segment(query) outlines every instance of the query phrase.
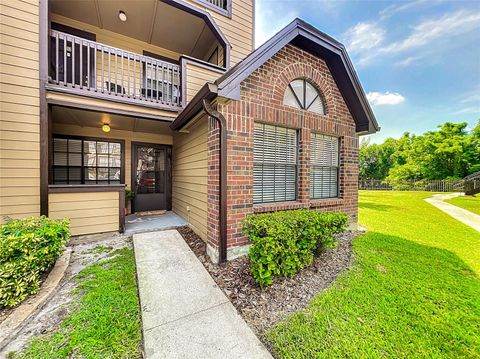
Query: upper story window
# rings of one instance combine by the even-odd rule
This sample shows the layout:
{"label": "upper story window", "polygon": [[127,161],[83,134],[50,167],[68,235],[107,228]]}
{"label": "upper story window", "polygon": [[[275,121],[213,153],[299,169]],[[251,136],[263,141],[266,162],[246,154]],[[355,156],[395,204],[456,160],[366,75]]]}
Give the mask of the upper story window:
{"label": "upper story window", "polygon": [[325,114],[325,108],[320,92],[310,83],[304,79],[296,79],[289,84],[285,92],[284,97],[284,104],[293,107],[321,114]]}
{"label": "upper story window", "polygon": [[103,140],[79,138],[71,138],[59,136],[55,136],[53,140],[53,184],[120,184],[123,179],[123,155],[122,142],[110,140]]}
{"label": "upper story window", "polygon": [[296,200],[298,151],[297,146],[297,131],[293,129],[259,123],[255,123],[254,134],[254,190],[253,203],[261,203],[291,201]]}

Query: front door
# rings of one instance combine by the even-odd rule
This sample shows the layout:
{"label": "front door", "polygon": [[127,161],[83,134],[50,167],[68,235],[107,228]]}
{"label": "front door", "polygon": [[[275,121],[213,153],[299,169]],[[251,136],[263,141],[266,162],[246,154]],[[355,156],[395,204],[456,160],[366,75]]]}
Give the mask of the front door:
{"label": "front door", "polygon": [[171,148],[168,146],[149,144],[133,144],[132,150],[133,154],[132,179],[132,187],[135,195],[133,201],[133,212],[160,210],[168,210],[170,206],[170,168]]}

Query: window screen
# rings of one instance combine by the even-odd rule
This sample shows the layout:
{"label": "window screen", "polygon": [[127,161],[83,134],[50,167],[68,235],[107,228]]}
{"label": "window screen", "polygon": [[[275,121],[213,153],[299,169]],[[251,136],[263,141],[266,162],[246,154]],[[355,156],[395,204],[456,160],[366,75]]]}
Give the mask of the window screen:
{"label": "window screen", "polygon": [[56,137],[53,140],[53,184],[119,184],[121,180],[121,156],[122,152],[121,143],[112,141],[77,139]]}
{"label": "window screen", "polygon": [[293,129],[263,124],[255,122],[254,137],[254,203],[261,203],[291,201],[296,199],[297,165],[297,131]]}
{"label": "window screen", "polygon": [[323,198],[329,198],[338,197],[339,179],[339,138],[336,137],[312,133],[311,138],[311,157],[310,180],[310,197],[314,199]]}

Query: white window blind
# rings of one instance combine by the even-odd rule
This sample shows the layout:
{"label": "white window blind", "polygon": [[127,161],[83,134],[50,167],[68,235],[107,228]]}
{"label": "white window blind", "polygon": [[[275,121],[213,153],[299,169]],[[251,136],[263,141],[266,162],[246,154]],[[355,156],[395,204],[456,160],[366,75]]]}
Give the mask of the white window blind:
{"label": "white window blind", "polygon": [[296,199],[297,165],[297,131],[293,129],[263,124],[259,123],[255,123],[254,136],[254,203],[261,203],[291,201]]}
{"label": "white window blind", "polygon": [[325,135],[312,133],[311,138],[311,156],[310,179],[310,197],[314,199],[338,197],[339,181],[339,138]]}

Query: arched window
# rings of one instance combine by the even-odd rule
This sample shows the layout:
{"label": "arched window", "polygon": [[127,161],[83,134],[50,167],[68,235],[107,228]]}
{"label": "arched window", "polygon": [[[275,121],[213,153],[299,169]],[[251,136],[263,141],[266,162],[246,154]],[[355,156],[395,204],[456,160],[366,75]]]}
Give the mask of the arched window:
{"label": "arched window", "polygon": [[289,84],[285,92],[284,97],[284,104],[293,107],[321,114],[325,114],[325,107],[321,96],[319,91],[310,83],[304,79],[296,79]]}

